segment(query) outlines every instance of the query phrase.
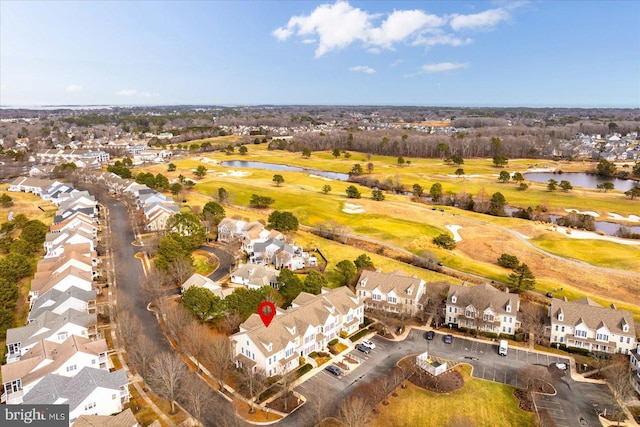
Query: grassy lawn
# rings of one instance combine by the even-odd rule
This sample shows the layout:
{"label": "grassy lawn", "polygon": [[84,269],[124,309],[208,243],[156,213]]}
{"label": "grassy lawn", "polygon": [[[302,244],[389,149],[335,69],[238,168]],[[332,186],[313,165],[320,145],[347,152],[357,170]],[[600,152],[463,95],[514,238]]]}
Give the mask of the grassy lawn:
{"label": "grassy lawn", "polygon": [[53,221],[57,207],[48,201],[44,201],[38,196],[31,193],[17,192],[7,192],[9,184],[0,184],[0,194],[5,193],[10,196],[13,200],[14,205],[8,208],[0,207],[0,223],[7,221],[8,212],[13,211],[15,215],[22,213],[30,220],[39,220],[47,225],[51,225]]}
{"label": "grassy lawn", "polygon": [[382,427],[421,426],[428,426],[439,427],[449,425],[457,420],[467,420],[477,426],[516,426],[523,427],[536,425],[535,415],[519,409],[517,400],[513,394],[513,388],[503,385],[470,377],[470,367],[466,366],[456,367],[462,373],[465,383],[462,388],[448,394],[440,394],[427,391],[419,388],[410,383],[407,389],[398,389],[399,397],[390,397],[390,405],[386,406],[379,405],[380,412],[369,425]]}
{"label": "grassy lawn", "polygon": [[[330,152],[314,152],[309,160],[296,153],[267,149],[265,144],[248,144],[249,153],[245,156],[212,152],[174,161],[178,168],[175,172],[167,173],[165,165],[154,165],[147,168],[154,173],[161,172],[171,179],[181,174],[196,181],[196,187],[188,192],[185,207],[202,206],[223,186],[230,194],[230,205],[225,206],[227,216],[252,220],[265,220],[272,209],[292,211],[303,225],[314,226],[327,221],[335,221],[348,227],[352,233],[389,243],[417,254],[428,251],[440,257],[445,265],[506,283],[510,271],[497,265],[496,259],[503,253],[510,253],[529,265],[537,279],[536,290],[574,298],[589,296],[607,305],[612,302],[621,307],[629,307],[640,320],[640,307],[636,303],[640,285],[640,278],[578,267],[539,252],[536,247],[565,258],[584,261],[593,265],[635,272],[640,271],[640,248],[610,242],[578,240],[549,231],[547,225],[519,219],[484,215],[445,206],[443,212],[432,210],[432,205],[413,202],[406,196],[387,193],[384,202],[372,201],[370,189],[361,187],[362,199],[346,199],[345,190],[350,183],[314,177],[307,173],[281,172],[247,168],[220,167],[219,162],[227,160],[251,160],[347,173],[355,163],[360,163],[366,171],[368,161],[374,165],[372,176],[382,180],[389,178],[400,181],[407,189],[417,182],[427,190],[434,182],[442,182],[445,191],[465,191],[476,195],[482,188],[489,196],[499,190],[512,205],[526,206],[547,205],[550,212],[565,214],[564,209],[595,210],[605,219],[610,211],[622,215],[637,214],[639,202],[630,200],[617,191],[605,193],[579,188],[567,193],[546,191],[546,184],[532,184],[526,192],[517,191],[512,183],[503,184],[496,179],[502,169],[494,167],[490,159],[465,160],[464,168],[469,178],[458,178],[453,175],[456,168],[437,159],[411,159],[411,164],[399,168],[396,158],[352,152],[352,157],[335,159]],[[363,251],[299,232],[294,235],[296,243],[308,248],[319,247],[329,260],[327,271],[331,286],[339,285],[342,278],[332,268],[341,259],[354,259]],[[513,159],[504,170],[526,172],[529,167],[547,167],[568,172],[591,169],[593,164]],[[375,254],[369,254],[376,266],[384,271],[403,270],[429,281],[455,281],[445,276],[421,269],[416,269]],[[446,225],[461,225],[460,234],[463,239],[453,251],[440,250],[432,242],[433,237],[447,231]],[[256,210],[247,208],[252,193],[272,197],[275,201],[270,210]],[[210,172],[201,180],[194,179],[192,170],[202,163]],[[357,214],[344,212],[347,202],[359,206],[363,211]],[[276,172],[286,179],[281,186],[276,186],[271,180]],[[531,246],[517,239],[511,231],[525,235]],[[333,187],[327,195],[320,190],[326,183]]]}
{"label": "grassy lawn", "polygon": [[194,264],[195,272],[204,276],[207,276],[213,272],[217,268],[218,262],[216,258],[209,253],[201,250],[197,250],[192,253],[194,260]]}

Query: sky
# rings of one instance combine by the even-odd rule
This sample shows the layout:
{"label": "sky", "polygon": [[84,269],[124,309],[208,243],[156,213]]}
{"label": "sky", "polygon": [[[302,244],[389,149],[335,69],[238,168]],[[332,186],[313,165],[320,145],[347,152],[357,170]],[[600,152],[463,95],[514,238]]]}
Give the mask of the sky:
{"label": "sky", "polygon": [[640,2],[632,0],[582,1],[228,1],[32,1],[0,0],[0,105],[253,105],[264,104],[345,105],[583,107],[640,107]]}

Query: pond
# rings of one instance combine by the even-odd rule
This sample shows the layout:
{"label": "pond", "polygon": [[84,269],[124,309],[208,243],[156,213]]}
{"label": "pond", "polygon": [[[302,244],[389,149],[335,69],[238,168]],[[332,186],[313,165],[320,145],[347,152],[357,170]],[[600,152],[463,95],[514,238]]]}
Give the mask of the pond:
{"label": "pond", "polygon": [[615,190],[626,191],[630,190],[635,184],[640,186],[640,182],[632,180],[625,180],[616,178],[602,177],[585,173],[563,173],[541,172],[524,173],[525,179],[535,182],[542,183],[547,183],[551,179],[558,181],[567,180],[575,187],[591,188],[596,189],[597,185],[606,182],[613,182]]}
{"label": "pond", "polygon": [[313,174],[332,179],[343,181],[347,181],[349,177],[349,174],[334,172],[316,170],[292,166],[254,161],[246,161],[234,160],[232,161],[224,161],[220,163],[220,166],[242,168],[253,168],[277,171],[298,172]]}

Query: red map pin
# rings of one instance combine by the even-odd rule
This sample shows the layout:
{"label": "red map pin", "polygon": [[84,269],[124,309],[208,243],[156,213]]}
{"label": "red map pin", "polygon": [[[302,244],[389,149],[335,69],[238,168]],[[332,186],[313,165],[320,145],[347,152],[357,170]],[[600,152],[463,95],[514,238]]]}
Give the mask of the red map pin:
{"label": "red map pin", "polygon": [[264,301],[259,305],[258,309],[258,313],[265,326],[268,327],[274,317],[276,313],[276,307],[272,302]]}

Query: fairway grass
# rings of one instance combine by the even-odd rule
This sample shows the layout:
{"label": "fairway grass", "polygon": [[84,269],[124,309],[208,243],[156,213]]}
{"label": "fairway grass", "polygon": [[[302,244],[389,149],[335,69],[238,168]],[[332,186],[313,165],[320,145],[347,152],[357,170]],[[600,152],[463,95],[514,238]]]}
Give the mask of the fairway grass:
{"label": "fairway grass", "polygon": [[456,420],[463,420],[471,422],[477,427],[512,426],[524,427],[536,425],[536,418],[534,414],[519,409],[517,399],[513,394],[513,387],[474,378],[470,377],[470,366],[463,365],[455,368],[462,374],[465,384],[461,389],[445,394],[436,393],[424,390],[408,382],[408,387],[404,389],[398,388],[398,397],[389,397],[390,404],[386,406],[378,405],[380,412],[369,425],[376,427],[438,427],[451,425]]}
{"label": "fairway grass", "polygon": [[[385,201],[371,200],[371,188],[358,187],[362,194],[361,199],[346,199],[345,190],[351,183],[314,177],[310,173],[273,171],[251,168],[231,168],[218,165],[224,160],[250,160],[346,173],[357,162],[365,169],[368,162],[373,164],[372,176],[382,180],[388,178],[399,180],[408,190],[415,183],[422,185],[427,193],[433,182],[441,182],[445,190],[470,192],[475,195],[483,188],[489,196],[499,190],[512,205],[529,206],[546,205],[551,213],[565,214],[565,209],[592,210],[606,218],[611,211],[624,216],[636,213],[640,207],[640,201],[632,201],[615,191],[604,193],[586,189],[578,189],[568,192],[548,192],[544,184],[531,184],[528,191],[516,191],[514,183],[498,183],[497,176],[501,169],[494,167],[489,159],[465,160],[464,168],[470,179],[450,177],[455,169],[438,159],[411,159],[411,165],[399,167],[396,158],[353,153],[350,159],[334,158],[330,152],[314,152],[308,160],[298,153],[267,149],[265,144],[248,144],[249,153],[245,156],[211,152],[173,161],[179,169],[167,173],[165,165],[155,165],[144,169],[175,179],[181,174],[197,183],[194,189],[186,193],[189,207],[202,206],[222,187],[231,195],[226,216],[265,221],[273,209],[291,211],[303,225],[315,227],[328,221],[334,221],[347,227],[350,233],[389,244],[420,255],[426,251],[437,255],[446,266],[506,283],[511,271],[497,265],[497,259],[503,253],[513,254],[530,267],[536,277],[536,291],[572,298],[588,296],[607,306],[612,302],[633,312],[636,319],[640,319],[640,308],[637,297],[640,292],[640,277],[576,265],[566,260],[574,260],[605,268],[636,273],[640,270],[640,248],[606,241],[579,240],[548,231],[548,225],[514,218],[489,216],[450,207],[442,207],[443,211],[431,209],[433,205],[413,202],[409,196],[385,193]],[[526,172],[530,167],[547,167],[565,171],[585,170],[593,166],[588,164],[531,160],[512,160],[505,170]],[[362,252],[349,247],[298,232],[295,237],[298,244],[304,240],[315,239],[320,249],[335,259],[354,259]],[[441,233],[449,233],[446,226],[460,225],[459,233],[462,239],[452,251],[443,250],[433,245],[432,238]],[[252,194],[271,197],[276,201],[269,209],[259,210],[247,208]],[[401,268],[406,271],[408,266],[371,253],[376,256],[375,266],[389,272]],[[416,268],[415,273],[426,280],[442,280],[444,276]],[[210,172],[202,179],[195,179],[192,171],[202,163]],[[271,180],[276,172],[284,177],[284,183],[277,187]],[[343,211],[347,203],[357,205],[356,214]],[[232,176],[231,170],[246,172],[246,176]],[[322,186],[329,184],[332,188],[328,194],[322,193]],[[330,276],[331,284],[335,286],[340,278]],[[327,270],[332,271],[333,258]]]}
{"label": "fairway grass", "polygon": [[5,193],[10,196],[13,200],[14,205],[8,208],[0,207],[0,223],[7,221],[9,211],[12,211],[16,214],[25,214],[29,220],[39,220],[48,226],[52,224],[57,207],[50,202],[43,200],[35,194],[22,192],[7,192],[8,184],[0,184],[0,194]]}

